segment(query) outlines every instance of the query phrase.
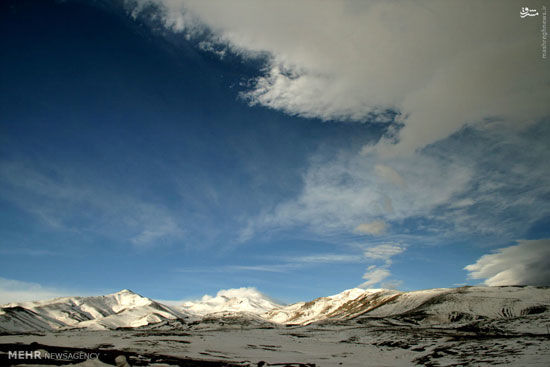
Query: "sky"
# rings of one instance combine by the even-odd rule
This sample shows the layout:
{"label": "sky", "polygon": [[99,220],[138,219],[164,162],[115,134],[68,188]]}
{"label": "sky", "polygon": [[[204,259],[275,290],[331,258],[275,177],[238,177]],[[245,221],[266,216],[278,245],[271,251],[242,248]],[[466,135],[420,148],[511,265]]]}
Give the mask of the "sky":
{"label": "sky", "polygon": [[226,289],[253,287],[280,302],[289,303],[334,294],[353,287],[410,290],[468,285],[550,285],[550,64],[545,53],[544,3],[533,1],[523,3],[539,14],[522,18],[516,1],[311,1],[85,0],[7,1],[0,4],[0,303],[61,296],[106,294],[127,288],[151,298],[167,300],[195,299]]}

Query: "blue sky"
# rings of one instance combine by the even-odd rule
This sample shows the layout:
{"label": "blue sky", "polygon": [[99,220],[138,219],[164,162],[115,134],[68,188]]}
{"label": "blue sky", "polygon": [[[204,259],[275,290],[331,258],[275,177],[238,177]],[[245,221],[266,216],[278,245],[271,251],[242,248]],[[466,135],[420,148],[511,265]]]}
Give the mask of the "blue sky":
{"label": "blue sky", "polygon": [[285,303],[337,293],[352,287],[393,287],[405,290],[473,284],[549,284],[550,174],[546,163],[550,155],[549,64],[540,54],[540,19],[521,19],[513,1],[506,6],[423,3],[346,2],[261,4],[182,1],[55,1],[3,2],[0,14],[0,290],[4,301],[69,294],[100,294],[127,288],[157,299],[190,299],[228,288],[253,287]]}

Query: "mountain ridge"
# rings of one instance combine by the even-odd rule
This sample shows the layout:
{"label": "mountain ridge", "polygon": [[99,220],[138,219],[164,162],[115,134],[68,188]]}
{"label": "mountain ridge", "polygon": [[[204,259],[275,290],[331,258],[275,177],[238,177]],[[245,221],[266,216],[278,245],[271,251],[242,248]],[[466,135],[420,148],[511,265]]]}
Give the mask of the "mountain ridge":
{"label": "mountain ridge", "polygon": [[317,322],[336,322],[344,320],[366,318],[392,318],[418,323],[443,323],[462,322],[487,318],[493,319],[525,317],[534,314],[550,314],[550,289],[546,287],[518,286],[502,287],[476,287],[440,288],[407,292],[384,289],[349,289],[335,295],[317,298],[307,302],[300,302],[286,306],[278,304],[252,287],[221,291],[215,296],[205,296],[201,300],[185,302],[178,306],[169,306],[125,289],[118,292],[102,296],[80,297],[64,297],[47,300],[13,303],[0,306],[0,332],[17,332],[48,331],[72,328],[82,328],[94,330],[146,327],[166,322],[178,321],[182,324],[229,319],[236,323],[246,320],[267,322],[276,325],[306,325]]}
{"label": "mountain ridge", "polygon": [[184,312],[142,296],[127,289],[118,292],[101,296],[77,297],[61,297],[48,300],[32,301],[17,303],[9,303],[0,307],[0,331],[20,330],[25,331],[38,329],[53,330],[68,328],[110,329],[121,327],[135,327],[163,321],[168,319],[173,320],[190,316]]}

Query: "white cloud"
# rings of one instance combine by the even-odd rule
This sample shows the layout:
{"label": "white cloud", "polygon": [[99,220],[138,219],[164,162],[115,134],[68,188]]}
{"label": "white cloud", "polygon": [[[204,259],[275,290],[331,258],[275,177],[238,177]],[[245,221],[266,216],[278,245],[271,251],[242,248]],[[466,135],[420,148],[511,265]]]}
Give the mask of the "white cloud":
{"label": "white cloud", "polygon": [[377,220],[375,221],[366,223],[362,223],[358,225],[355,229],[355,232],[366,234],[379,235],[385,232],[387,226],[385,222],[381,220]]}
{"label": "white cloud", "polygon": [[[171,0],[137,0],[138,4],[161,4],[166,25],[175,30],[195,31],[199,19],[215,32],[216,39],[243,54],[266,51],[273,57],[265,73],[245,95],[249,101],[300,116],[361,121],[372,112],[379,112],[388,107],[402,111],[401,120],[405,125],[400,134],[400,142],[396,145],[383,143],[375,149],[381,153],[407,152],[444,138],[464,125],[492,117],[507,119],[519,125],[546,115],[550,112],[548,85],[550,70],[540,56],[539,22],[519,19],[517,2],[510,0],[445,2],[430,0],[407,2],[385,1],[354,2],[340,1],[294,1],[260,2],[252,0],[231,1]],[[543,3],[535,0],[534,7]]]}
{"label": "white cloud", "polygon": [[10,303],[41,300],[65,296],[69,296],[69,292],[47,287],[44,287],[39,284],[8,279],[0,278],[0,305]]}
{"label": "white cloud", "polygon": [[387,268],[383,267],[379,267],[372,265],[367,268],[367,272],[362,276],[366,281],[362,283],[359,287],[362,288],[368,288],[376,284],[381,282],[392,274]]}
{"label": "white cloud", "polygon": [[[364,281],[359,287],[364,288],[368,288],[376,284],[380,283],[391,275],[389,268],[391,266],[392,262],[391,258],[402,253],[406,250],[405,246],[394,243],[387,243],[367,248],[364,253],[365,260],[380,260],[384,262],[384,264],[380,266],[376,265],[370,265],[363,276]],[[382,286],[386,288],[395,288],[402,282],[398,280],[391,280],[383,283]]]}
{"label": "white cloud", "polygon": [[391,257],[399,254],[405,251],[405,247],[399,244],[387,243],[388,244],[383,244],[368,248],[366,250],[363,255],[368,259],[374,259],[385,260],[386,262],[390,261]]}
{"label": "white cloud", "polygon": [[231,289],[221,290],[217,292],[216,297],[212,297],[208,295],[203,296],[201,300],[211,300],[215,298],[224,298],[222,297],[231,298],[253,298],[266,297],[254,287],[242,287],[238,288]]}
{"label": "white cloud", "polygon": [[196,311],[201,306],[205,306],[210,311],[214,311],[218,308],[222,308],[226,305],[228,300],[233,298],[238,299],[256,299],[260,300],[269,298],[254,287],[240,287],[242,288],[223,289],[218,291],[215,296],[205,294],[199,299],[166,300],[158,300],[162,303],[173,306],[185,306]]}
{"label": "white cloud", "polygon": [[464,267],[469,273],[469,277],[476,279],[485,279],[484,284],[491,286],[514,285],[527,285],[550,286],[550,239],[541,239],[539,240],[521,240],[515,245],[499,249],[492,254],[485,255],[480,258],[473,264]]}
{"label": "white cloud", "polygon": [[[190,0],[137,0],[138,4],[159,4],[163,10],[158,14],[172,30],[196,33],[205,23],[215,34],[207,41],[246,56],[264,51],[272,56],[265,72],[245,94],[249,101],[302,116],[360,121],[389,107],[402,111],[399,119],[404,125],[396,145],[384,139],[374,146],[365,146],[361,154],[351,153],[335,157],[314,156],[304,176],[303,190],[297,197],[282,203],[251,220],[240,236],[242,242],[267,229],[303,226],[318,234],[361,232],[362,225],[382,220],[389,224],[417,216],[439,220],[462,232],[492,233],[505,230],[516,233],[544,215],[544,207],[527,211],[525,220],[509,220],[510,213],[533,205],[545,195],[544,184],[537,188],[526,187],[528,182],[548,182],[548,177],[535,161],[547,152],[547,146],[529,148],[530,143],[514,141],[533,121],[550,114],[549,91],[550,70],[540,56],[537,21],[520,19],[517,3],[511,0],[495,2],[472,0],[452,3],[430,0],[407,2],[384,1],[354,2],[339,1],[263,2],[244,0],[231,2]],[[454,150],[441,150],[435,154],[402,154],[444,139],[465,124],[475,126],[484,139],[476,145],[490,147],[484,150],[472,144],[457,145]],[[526,159],[503,158],[502,152],[510,149]],[[499,216],[475,213],[492,207],[498,212]],[[519,195],[508,195],[514,186],[524,188]],[[442,207],[454,210],[435,214],[434,210]],[[515,149],[520,146],[528,147],[526,153]],[[534,172],[525,172],[525,167],[534,167]]]}

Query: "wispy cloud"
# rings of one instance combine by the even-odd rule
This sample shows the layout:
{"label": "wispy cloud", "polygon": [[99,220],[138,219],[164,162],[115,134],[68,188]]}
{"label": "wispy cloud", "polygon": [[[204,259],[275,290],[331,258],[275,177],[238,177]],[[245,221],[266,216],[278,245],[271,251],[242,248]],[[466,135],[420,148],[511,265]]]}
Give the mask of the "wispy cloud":
{"label": "wispy cloud", "polygon": [[8,303],[32,301],[47,299],[71,295],[70,292],[54,288],[44,287],[39,284],[10,279],[0,278],[0,305]]}
{"label": "wispy cloud", "polygon": [[[383,261],[383,265],[370,265],[363,276],[364,282],[358,287],[367,288],[380,283],[389,277],[391,273],[389,269],[392,263],[392,257],[396,256],[402,253],[406,250],[405,246],[395,243],[385,243],[375,246],[366,248],[364,255],[365,258],[372,261]],[[396,288],[402,281],[394,280],[382,285],[389,288]]]}
{"label": "wispy cloud", "polygon": [[11,246],[6,248],[0,248],[0,254],[12,255],[14,254],[18,255],[33,256],[56,256],[63,255],[58,252],[45,249],[30,248],[24,247],[15,246]]}
{"label": "wispy cloud", "polygon": [[380,177],[384,180],[391,184],[393,184],[401,188],[405,188],[406,186],[405,180],[403,178],[396,170],[391,167],[381,164],[377,164],[374,168],[374,172]]}
{"label": "wispy cloud", "polygon": [[[296,270],[325,264],[336,264],[371,263],[375,262],[382,263],[368,266],[367,270],[363,277],[366,281],[359,286],[362,287],[368,287],[382,282],[392,275],[390,269],[392,262],[392,258],[402,253],[406,250],[406,246],[396,243],[384,243],[379,245],[371,246],[364,244],[356,244],[355,247],[363,250],[363,252],[358,254],[336,254],[330,253],[314,254],[303,256],[283,257],[279,258],[283,262],[264,264],[228,265],[218,266],[196,267],[189,267],[176,269],[177,272],[192,273],[258,272],[275,273],[290,273]],[[381,284],[385,287],[394,288],[401,284],[401,281],[394,279]]]}
{"label": "wispy cloud", "polygon": [[550,286],[550,239],[543,239],[539,240],[519,240],[516,245],[498,249],[494,253],[482,256],[473,264],[464,267],[469,273],[469,277],[473,279],[485,279],[484,284],[491,286],[514,285],[527,285]]}
{"label": "wispy cloud", "polygon": [[196,267],[187,267],[174,269],[176,272],[187,273],[216,273],[239,272],[256,272],[279,273],[286,273],[288,272],[304,266],[304,264],[292,263],[276,263],[272,264],[261,264],[239,265],[206,266]]}
{"label": "wispy cloud", "polygon": [[304,264],[313,263],[351,263],[361,261],[362,259],[361,255],[349,254],[329,254],[316,254],[312,255],[287,258],[289,262],[290,261],[297,263],[306,263]]}
{"label": "wispy cloud", "polygon": [[303,256],[299,256],[272,258],[272,259],[281,261],[277,263],[259,264],[230,265],[206,267],[190,267],[177,269],[178,272],[258,272],[287,273],[302,268],[309,267],[321,264],[342,263],[356,263],[365,261],[365,257],[360,254],[340,254],[324,253],[322,254],[315,254]]}
{"label": "wispy cloud", "polygon": [[550,146],[546,143],[550,137],[550,129],[547,121],[542,121],[519,133],[504,127],[486,130],[467,129],[441,143],[434,153],[447,157],[459,157],[463,164],[470,166],[473,172],[471,182],[450,201],[433,212],[434,217],[444,222],[453,224],[453,230],[457,232],[495,235],[511,240],[526,235],[526,230],[539,220],[547,218],[550,213],[549,197],[550,193],[550,177],[545,163],[550,157]]}
{"label": "wispy cloud", "polygon": [[224,270],[237,271],[247,271],[262,272],[266,272],[285,273],[289,271],[297,268],[303,266],[303,264],[291,263],[286,263],[282,264],[270,264],[248,265],[231,265],[223,267]]}
{"label": "wispy cloud", "polygon": [[282,203],[252,220],[244,230],[248,237],[261,233],[299,228],[323,236],[339,233],[352,233],[381,236],[383,240],[390,241],[402,234],[420,232],[445,239],[451,236],[495,236],[509,240],[525,235],[526,230],[549,214],[550,176],[545,164],[550,157],[550,148],[546,142],[550,135],[547,122],[540,122],[525,130],[520,134],[501,126],[499,130],[467,128],[415,155],[384,159],[384,166],[392,168],[406,184],[405,186],[389,184],[387,180],[376,173],[377,158],[349,152],[333,157],[320,156],[313,160],[304,176],[304,187],[297,197]]}
{"label": "wispy cloud", "polygon": [[171,217],[167,217],[164,222],[160,224],[154,228],[146,228],[138,234],[129,240],[134,244],[137,245],[146,245],[154,243],[175,237],[181,237],[184,232],[178,226]]}
{"label": "wispy cloud", "polygon": [[184,233],[173,214],[160,205],[138,199],[118,190],[107,189],[103,182],[87,182],[74,172],[66,171],[59,167],[43,163],[24,161],[2,161],[0,167],[0,178],[1,196],[22,209],[36,216],[39,220],[56,230],[73,231],[81,234],[93,233],[143,246],[159,243],[181,238]]}
{"label": "wispy cloud", "polygon": [[385,163],[387,167],[392,166],[407,183],[406,187],[399,185],[388,185],[385,177],[376,174],[373,160],[358,154],[343,154],[335,158],[313,160],[304,177],[304,188],[297,198],[281,203],[273,211],[264,213],[250,222],[244,233],[249,237],[259,231],[264,232],[272,229],[285,229],[295,227],[304,227],[311,231],[325,235],[335,232],[361,233],[379,235],[386,229],[388,221],[398,221],[408,217],[428,214],[434,209],[451,201],[453,196],[465,190],[472,176],[472,169],[458,160],[450,161],[427,155],[395,158]]}

